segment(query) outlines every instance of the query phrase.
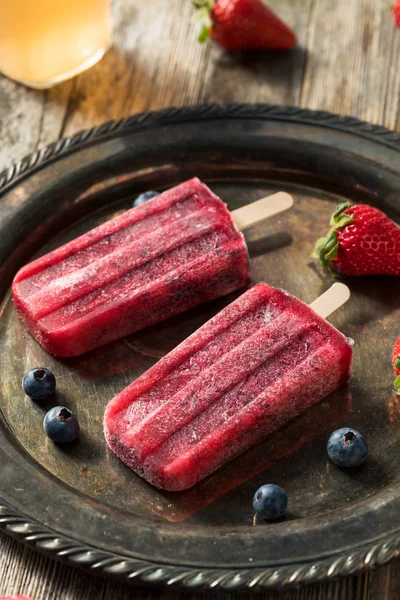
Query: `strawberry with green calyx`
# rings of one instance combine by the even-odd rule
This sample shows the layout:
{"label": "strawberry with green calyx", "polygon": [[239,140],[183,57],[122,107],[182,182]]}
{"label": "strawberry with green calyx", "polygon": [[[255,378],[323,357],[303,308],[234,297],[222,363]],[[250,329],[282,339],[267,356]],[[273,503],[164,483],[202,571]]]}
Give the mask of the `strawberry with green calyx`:
{"label": "strawberry with green calyx", "polygon": [[338,206],[330,221],[331,228],[326,237],[318,239],[315,248],[314,255],[320,258],[323,265],[332,271],[352,276],[377,275],[387,275],[400,276],[400,228],[394,223],[381,211],[368,205],[352,205],[347,201]]}
{"label": "strawberry with green calyx", "polygon": [[195,19],[202,21],[203,26],[198,39],[203,42],[210,36],[221,46],[227,50],[242,50],[269,49],[285,50],[293,48],[296,43],[296,38],[293,32],[264,4],[263,0],[193,0],[196,11]]}
{"label": "strawberry with green calyx", "polygon": [[400,395],[400,336],[395,343],[392,355],[392,363],[394,371],[396,375],[396,378],[394,382],[394,388],[396,392]]}

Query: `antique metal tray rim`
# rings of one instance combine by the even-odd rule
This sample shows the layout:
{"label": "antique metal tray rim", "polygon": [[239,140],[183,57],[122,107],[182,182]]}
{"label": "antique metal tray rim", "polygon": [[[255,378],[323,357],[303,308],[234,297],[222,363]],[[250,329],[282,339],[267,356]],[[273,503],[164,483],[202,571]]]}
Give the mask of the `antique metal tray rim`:
{"label": "antique metal tray rim", "polygon": [[79,131],[70,137],[63,138],[39,150],[28,155],[0,173],[0,191],[4,191],[11,184],[61,156],[96,143],[100,139],[104,140],[116,134],[126,134],[133,130],[138,130],[163,124],[182,123],[189,120],[213,120],[236,117],[243,119],[262,119],[267,117],[273,120],[285,120],[319,126],[354,134],[398,150],[400,146],[400,134],[385,127],[369,123],[350,116],[344,116],[325,111],[305,109],[294,106],[284,106],[261,103],[227,103],[225,104],[199,104],[190,106],[166,108],[158,111],[151,111],[135,114],[119,120],[108,121],[99,126],[95,126],[89,129]]}

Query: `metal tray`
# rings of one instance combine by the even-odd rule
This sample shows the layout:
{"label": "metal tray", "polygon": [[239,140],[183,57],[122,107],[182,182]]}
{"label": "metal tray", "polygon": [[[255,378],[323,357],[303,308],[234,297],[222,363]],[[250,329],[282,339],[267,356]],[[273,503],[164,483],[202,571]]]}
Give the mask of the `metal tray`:
{"label": "metal tray", "polygon": [[[46,252],[129,207],[135,194],[146,189],[163,189],[194,175],[203,178],[233,209],[279,188],[292,192],[296,199],[295,209],[247,232],[254,281],[265,280],[310,302],[333,282],[310,257],[314,241],[325,229],[334,205],[345,198],[375,204],[400,222],[400,135],[350,118],[296,108],[261,105],[229,105],[182,108],[135,116],[83,132],[36,153],[0,175],[0,291],[3,300],[0,315],[0,528],[38,549],[72,564],[132,582],[191,588],[257,589],[281,587],[346,575],[390,560],[400,549],[400,403],[392,394],[391,348],[399,332],[400,279],[370,278],[348,279],[353,297],[331,321],[355,342],[354,374],[349,385],[315,406],[253,450],[229,464],[186,493],[159,492],[126,468],[106,447],[102,432],[102,414],[107,401],[233,298],[224,298],[76,359],[56,360],[44,352],[17,319],[9,293],[10,281],[18,268],[38,253]],[[371,449],[367,465],[355,470],[340,470],[327,461],[326,438],[333,429],[347,424],[364,432]],[[42,431],[43,412],[54,403],[67,405],[78,413],[83,433],[79,442],[65,449],[49,443]],[[270,525],[253,520],[252,495],[263,482],[275,482],[287,489],[290,512],[284,521]],[[32,402],[21,392],[21,377],[32,366],[50,366],[58,377],[58,395],[45,405]]]}

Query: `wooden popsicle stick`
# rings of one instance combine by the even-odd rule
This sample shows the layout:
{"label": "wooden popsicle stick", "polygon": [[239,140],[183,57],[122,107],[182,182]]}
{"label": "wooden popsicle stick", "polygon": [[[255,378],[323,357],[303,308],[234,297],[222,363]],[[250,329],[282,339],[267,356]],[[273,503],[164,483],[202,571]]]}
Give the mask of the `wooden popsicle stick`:
{"label": "wooden popsicle stick", "polygon": [[310,306],[317,314],[324,318],[326,318],[344,304],[345,304],[350,297],[350,290],[344,283],[335,282],[329,289],[313,302]]}
{"label": "wooden popsicle stick", "polygon": [[259,222],[286,211],[293,206],[293,197],[289,194],[285,192],[278,192],[235,210],[231,212],[232,217],[239,230],[243,231],[244,230]]}

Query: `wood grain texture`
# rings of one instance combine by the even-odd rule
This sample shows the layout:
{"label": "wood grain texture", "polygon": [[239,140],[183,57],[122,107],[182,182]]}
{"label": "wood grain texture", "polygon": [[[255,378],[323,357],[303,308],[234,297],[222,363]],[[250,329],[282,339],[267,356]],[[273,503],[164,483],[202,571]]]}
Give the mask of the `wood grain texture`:
{"label": "wood grain texture", "polygon": [[390,4],[387,0],[338,0],[333,3],[329,0],[314,0],[308,32],[308,55],[301,94],[300,102],[302,106],[356,116],[361,119],[385,125],[390,128],[397,129],[399,124],[400,44],[400,34],[393,26]]}
{"label": "wood grain texture", "polygon": [[[114,47],[93,69],[62,85],[44,92],[29,90],[0,76],[0,170],[29,153],[59,138],[110,119],[117,119],[135,112],[168,106],[210,102],[243,101],[293,104],[347,114],[400,130],[400,34],[393,26],[389,0],[270,0],[269,4],[297,31],[300,46],[291,53],[283,54],[266,52],[234,55],[226,53],[213,44],[195,44],[195,28],[189,23],[191,8],[189,0],[146,0],[114,0]],[[0,595],[23,592],[37,600],[84,600],[88,599],[125,600],[154,600],[205,598],[219,600],[228,596],[211,592],[206,596],[134,589],[115,582],[108,582],[55,562],[28,549],[0,533]],[[400,597],[400,560],[389,565],[366,574],[331,583],[283,593],[268,593],[260,597],[266,600],[394,600]],[[235,598],[247,600],[249,595],[239,594]]]}

